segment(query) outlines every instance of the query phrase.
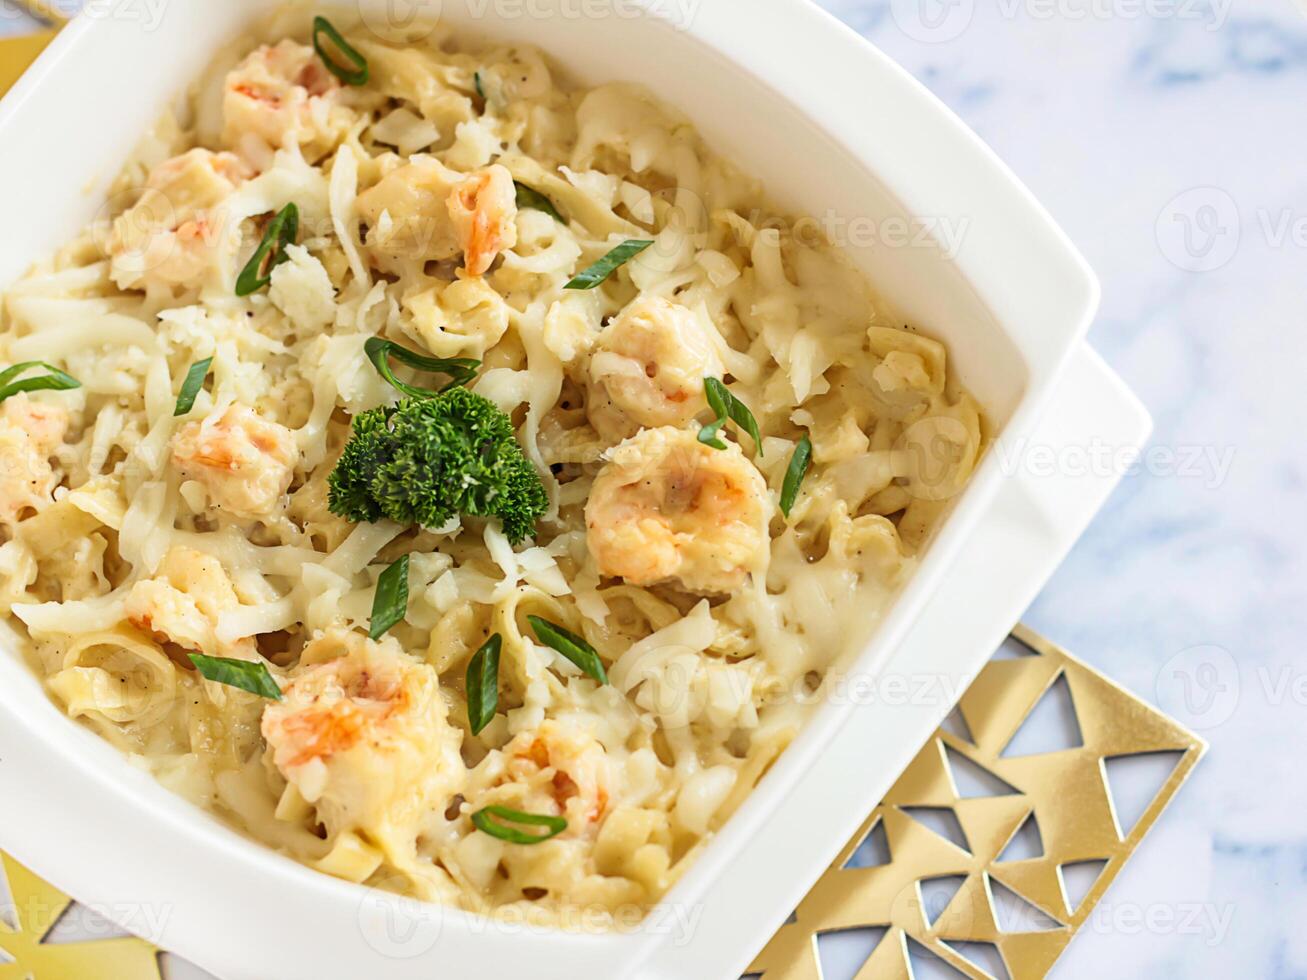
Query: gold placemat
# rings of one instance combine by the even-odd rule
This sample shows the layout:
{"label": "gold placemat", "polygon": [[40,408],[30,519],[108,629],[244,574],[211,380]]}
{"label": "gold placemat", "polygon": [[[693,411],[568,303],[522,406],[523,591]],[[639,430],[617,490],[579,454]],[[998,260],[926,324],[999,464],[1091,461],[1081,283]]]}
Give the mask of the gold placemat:
{"label": "gold placemat", "polygon": [[[992,659],[961,699],[950,723],[938,730],[749,969],[763,980],[822,980],[821,937],[861,930],[869,954],[853,980],[913,978],[913,962],[937,957],[968,978],[1035,980],[1047,974],[1207,749],[1202,740],[1055,645],[1022,626],[1012,633],[1022,655]],[[1139,816],[1129,827],[1111,786],[1114,767],[1151,756],[1150,765],[1174,763]],[[1064,743],[1049,750],[1018,754],[1017,738],[1039,705],[1060,705]]]}
{"label": "gold placemat", "polygon": [[160,980],[157,949],[143,940],[128,936],[77,942],[48,942],[55,925],[72,909],[72,900],[6,855],[0,853],[0,867],[7,882],[10,902],[0,906],[0,980]]}
{"label": "gold placemat", "polygon": [[48,25],[50,29],[12,37],[0,37],[0,97],[5,94],[53,39],[66,21],[65,15],[49,0],[7,0],[25,10],[32,16]]}
{"label": "gold placemat", "polygon": [[48,30],[32,34],[0,38],[0,96],[7,92],[30,65],[57,34],[57,30]]}

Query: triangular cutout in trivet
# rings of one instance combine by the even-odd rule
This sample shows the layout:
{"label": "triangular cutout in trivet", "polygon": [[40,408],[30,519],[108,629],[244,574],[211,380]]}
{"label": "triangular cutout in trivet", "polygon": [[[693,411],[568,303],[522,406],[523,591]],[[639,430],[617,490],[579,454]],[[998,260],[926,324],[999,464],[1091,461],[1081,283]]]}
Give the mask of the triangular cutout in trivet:
{"label": "triangular cutout in trivet", "polygon": [[874,952],[888,931],[887,926],[875,927],[868,926],[818,933],[816,937],[817,956],[821,969],[822,980],[852,980]]}
{"label": "triangular cutout in trivet", "polygon": [[1011,980],[1006,965],[998,948],[994,943],[974,941],[959,941],[946,941],[948,947],[994,980]]}
{"label": "triangular cutout in trivet", "polygon": [[991,877],[990,882],[995,909],[995,917],[1000,930],[1005,933],[1021,933],[1044,932],[1060,928],[1061,924],[1011,889]]}
{"label": "triangular cutout in trivet", "polygon": [[950,807],[910,807],[903,806],[898,807],[903,813],[963,851],[970,853],[970,846],[955,811]]}
{"label": "triangular cutout in trivet", "polygon": [[1000,796],[1016,795],[1019,791],[1004,780],[984,767],[946,745],[944,749],[947,761],[952,774],[958,797],[965,799]]}
{"label": "triangular cutout in trivet", "polygon": [[1054,863],[1046,857],[1020,862],[996,863],[991,866],[989,873],[991,881],[997,881],[1026,901],[1040,909],[1050,909],[1053,918],[1063,920],[1071,917],[1072,913],[1066,906],[1063,882]]}
{"label": "triangular cutout in trivet", "polygon": [[889,865],[893,860],[883,822],[878,819],[842,867],[846,869],[865,868]]}
{"label": "triangular cutout in trivet", "polygon": [[975,739],[959,705],[955,706],[940,726],[940,730],[948,733],[970,745],[975,745]]}
{"label": "triangular cutout in trivet", "polygon": [[1038,652],[1014,637],[1009,635],[1000,645],[991,657],[991,661],[1019,660],[1029,657],[1039,656]]}
{"label": "triangular cutout in trivet", "polygon": [[967,875],[947,875],[919,880],[918,885],[921,897],[923,915],[927,928],[933,928],[966,882]]}
{"label": "triangular cutout in trivet", "polygon": [[1108,862],[1104,860],[1091,860],[1087,861],[1068,863],[1060,866],[1059,870],[1068,907],[1073,915],[1078,912],[1082,903],[1100,877]]}
{"label": "triangular cutout in trivet", "polygon": [[908,935],[907,944],[913,980],[956,980],[960,977],[966,979],[966,974],[949,964],[934,952]]}
{"label": "triangular cutout in trivet", "polygon": [[1036,816],[1033,810],[1006,845],[996,860],[999,863],[1028,860],[1043,857],[1045,853],[1042,837]]}
{"label": "triangular cutout in trivet", "polygon": [[1103,762],[1120,836],[1124,840],[1131,832],[1158,794],[1183,757],[1183,751],[1170,751],[1138,754],[1104,758]]}
{"label": "triangular cutout in trivet", "polygon": [[73,902],[64,911],[41,940],[42,944],[55,945],[86,942],[87,938],[106,939],[129,936],[129,932],[113,923],[94,909]]}
{"label": "triangular cutout in trivet", "polygon": [[1004,758],[1010,758],[1045,754],[1083,747],[1084,740],[1077,716],[1073,696],[1065,673],[1059,673],[999,755]]}

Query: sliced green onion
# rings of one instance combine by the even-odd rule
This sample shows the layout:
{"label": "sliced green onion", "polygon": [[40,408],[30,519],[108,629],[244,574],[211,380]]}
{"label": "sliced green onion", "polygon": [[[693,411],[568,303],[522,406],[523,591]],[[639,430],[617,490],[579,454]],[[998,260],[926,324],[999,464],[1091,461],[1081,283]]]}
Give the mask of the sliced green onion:
{"label": "sliced green onion", "polygon": [[602,684],[607,684],[608,680],[604,666],[596,650],[581,637],[562,627],[534,615],[528,615],[527,619],[540,642],[556,651],[574,664],[586,674]]}
{"label": "sliced green onion", "polygon": [[618,268],[653,244],[653,240],[627,240],[610,251],[603,257],[569,281],[564,288],[569,289],[586,290],[595,288],[607,279]]}
{"label": "sliced green onion", "polygon": [[809,435],[805,433],[795,448],[787,468],[783,483],[780,501],[780,508],[784,516],[788,517],[797,497],[802,482],[810,466],[813,448]]}
{"label": "sliced green onion", "polygon": [[185,415],[191,411],[214,359],[210,357],[191,364],[178,396],[174,413],[174,417],[179,417]]}
{"label": "sliced green onion", "polygon": [[498,703],[498,676],[502,637],[496,632],[479,648],[470,660],[466,675],[466,688],[469,720],[472,734],[477,735],[488,725],[495,715]]}
{"label": "sliced green onion", "polygon": [[289,258],[286,253],[287,246],[295,243],[298,235],[299,215],[297,205],[289,202],[270,222],[256,251],[238,276],[236,284],[236,296],[241,297],[250,295],[271,283],[271,271]]}
{"label": "sliced green onion", "polygon": [[717,437],[728,420],[733,421],[752,437],[760,457],[764,455],[758,424],[750,410],[728,390],[723,382],[715,378],[705,378],[705,394],[710,407],[716,415],[715,421],[701,428],[698,435],[699,442],[718,450],[725,450],[728,446]]}
{"label": "sliced green onion", "polygon": [[[344,83],[351,86],[362,86],[369,81],[370,71],[367,59],[348,43],[334,26],[325,17],[316,16],[313,23],[313,47],[327,69]],[[341,65],[326,51],[321,39],[322,34],[326,36],[354,69]]]}
{"label": "sliced green onion", "polygon": [[389,364],[390,357],[410,366],[424,371],[449,375],[453,380],[440,391],[464,385],[475,378],[477,368],[482,364],[479,360],[468,358],[440,358],[424,355],[393,342],[379,337],[371,337],[365,342],[364,349],[366,355],[382,378],[402,393],[419,398],[434,398],[439,392],[410,385],[396,378]]}
{"label": "sliced green onion", "polygon": [[726,414],[721,414],[711,423],[700,428],[697,438],[699,442],[717,450],[726,450],[729,446],[717,436],[728,420]]}
{"label": "sliced green onion", "polygon": [[[535,845],[556,836],[567,828],[567,820],[562,817],[526,813],[501,806],[492,805],[474,813],[471,819],[477,829],[494,837],[512,843],[524,845]],[[519,830],[496,821],[504,821],[529,826],[547,827],[547,832],[542,834]]]}
{"label": "sliced green onion", "polygon": [[527,208],[541,211],[549,215],[561,224],[566,225],[566,221],[551,200],[540,192],[518,181],[514,181],[516,192],[516,206],[520,209]]}
{"label": "sliced green onion", "polygon": [[211,657],[200,653],[188,653],[189,657],[201,675],[209,680],[242,690],[270,700],[282,701],[282,691],[263,662],[254,662],[236,659]]}
{"label": "sliced green onion", "polygon": [[487,98],[484,87],[482,74],[479,70],[474,73],[474,85],[477,95],[485,102]]}
{"label": "sliced green onion", "polygon": [[372,640],[378,640],[395,625],[404,619],[407,611],[409,592],[408,576],[410,556],[406,554],[381,573],[377,583],[371,615],[369,635]]}
{"label": "sliced green onion", "polygon": [[[42,390],[69,390],[81,387],[81,383],[61,370],[43,361],[26,361],[14,365],[0,372],[0,403],[18,393]],[[16,380],[24,372],[38,367],[50,372],[49,374]]]}

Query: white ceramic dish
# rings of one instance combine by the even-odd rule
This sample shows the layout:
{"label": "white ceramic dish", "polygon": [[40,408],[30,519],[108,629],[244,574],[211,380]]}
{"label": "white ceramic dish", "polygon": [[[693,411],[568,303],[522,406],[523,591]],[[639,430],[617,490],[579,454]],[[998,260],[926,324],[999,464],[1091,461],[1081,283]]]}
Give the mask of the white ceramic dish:
{"label": "white ceramic dish", "polygon": [[[904,72],[805,0],[753,0],[745,13],[735,0],[586,0],[443,0],[443,17],[470,30],[538,43],[583,80],[638,79],[689,114],[714,146],[761,177],[783,206],[878,231],[877,242],[850,242],[849,253],[905,318],[945,340],[960,374],[1006,441],[1029,435],[1094,314],[1098,289],[1090,271],[1049,218],[975,136]],[[664,913],[627,935],[566,934],[501,924],[369,893],[305,869],[241,838],[130,768],[98,738],[68,723],[14,658],[0,657],[0,793],[17,811],[0,834],[0,842],[78,897],[115,896],[106,905],[145,903],[162,915],[164,933],[153,938],[224,977],[406,977],[504,975],[544,978],[633,976],[641,963],[659,962],[680,939]],[[26,149],[0,158],[0,194],[8,228],[0,243],[0,285],[14,279],[38,256],[65,240],[95,215],[103,188],[137,139],[222,45],[272,4],[267,0],[172,0],[151,23],[142,4],[107,5],[77,18],[0,106],[0,143]],[[753,890],[788,894],[807,886],[802,873],[778,878],[757,867],[731,871],[732,860],[784,805],[790,826],[836,847],[831,831],[856,813],[835,813],[820,793],[792,791],[850,715],[849,705],[826,704],[667,899],[667,913],[713,909],[722,890],[753,880]],[[991,453],[959,500],[915,576],[856,664],[870,672],[886,664],[982,519],[1001,481],[1001,454]],[[976,670],[989,651],[935,613],[935,624],[950,636],[948,666],[958,676]],[[921,740],[915,725],[889,729],[877,755],[888,780]],[[965,232],[955,254],[923,244],[914,231],[924,222]],[[992,583],[982,574],[957,591],[962,608],[995,600]],[[728,927],[712,947],[748,959]],[[396,0],[360,0],[369,10],[396,10]],[[439,0],[412,1],[425,11]]]}
{"label": "white ceramic dish", "polygon": [[[853,713],[848,724],[739,852],[700,906],[687,908],[664,920],[670,937],[634,975],[632,980],[683,980],[688,977],[736,979],[803,894],[938,723],[950,700],[934,696],[869,705]],[[962,630],[976,649],[990,649],[1004,635],[1116,486],[1121,474],[1084,468],[1075,475],[1019,477],[1004,484],[911,632],[876,676],[884,682],[899,677],[938,679],[951,692],[965,689],[985,657],[958,662],[956,636]],[[1151,425],[1139,402],[1086,346],[1077,353],[1030,441],[1057,453],[1099,443],[1125,449],[1142,447]],[[393,935],[422,948],[433,940],[428,910],[413,906],[395,918]],[[122,891],[110,880],[101,880],[89,898],[140,928],[146,924],[139,908],[121,906]],[[172,959],[169,980],[210,980],[208,973]],[[850,976],[861,964],[853,947],[831,967]],[[79,932],[64,933],[66,941],[105,938],[88,924]],[[823,800],[827,810],[814,819],[803,804],[808,797]],[[975,596],[977,579],[984,578],[985,602],[963,605]],[[260,963],[261,951],[250,950],[249,962]],[[795,834],[797,826],[811,827],[812,833]],[[27,762],[38,772],[42,759]],[[965,623],[955,619],[964,608]]]}

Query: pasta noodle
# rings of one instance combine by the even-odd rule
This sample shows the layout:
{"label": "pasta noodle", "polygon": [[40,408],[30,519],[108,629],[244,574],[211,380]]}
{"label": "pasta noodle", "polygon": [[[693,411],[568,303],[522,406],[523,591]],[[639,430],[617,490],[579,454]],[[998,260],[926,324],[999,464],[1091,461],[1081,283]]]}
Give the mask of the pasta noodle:
{"label": "pasta noodle", "polygon": [[[631,83],[580,89],[538,50],[433,32],[409,43],[344,30],[371,72],[366,85],[343,85],[309,46],[308,14],[295,7],[222,56],[178,113],[160,122],[113,190],[126,207],[35,268],[0,299],[0,367],[39,359],[74,375],[81,387],[16,394],[0,403],[0,611],[58,703],[168,785],[258,840],[326,873],[485,913],[527,910],[552,922],[581,906],[616,924],[657,902],[792,741],[806,709],[873,629],[985,448],[985,422],[937,342],[891,318],[842,253],[769,206],[759,186],[714,153],[683,117]],[[481,361],[469,388],[505,413],[548,501],[531,538],[517,543],[497,518],[463,513],[438,527],[349,521],[332,510],[330,478],[357,418],[401,398],[370,363],[364,345],[378,336],[434,357]],[[300,226],[262,288],[237,294],[238,280],[273,216],[294,203]],[[474,652],[499,635],[498,710],[474,733],[466,678]],[[381,638],[368,637],[383,570],[409,555],[404,617]],[[197,672],[195,655],[265,669],[283,696],[275,701]],[[496,807],[564,824],[544,842],[519,843],[472,820]],[[593,289],[566,288],[577,274],[626,242],[652,242]],[[543,639],[537,620],[555,624],[597,653],[599,669]],[[757,424],[757,443],[737,410],[714,431],[710,379]],[[181,381],[198,362],[207,380],[178,408]],[[806,476],[790,462],[806,436],[814,457]],[[803,481],[788,515],[778,505],[797,474]]]}

